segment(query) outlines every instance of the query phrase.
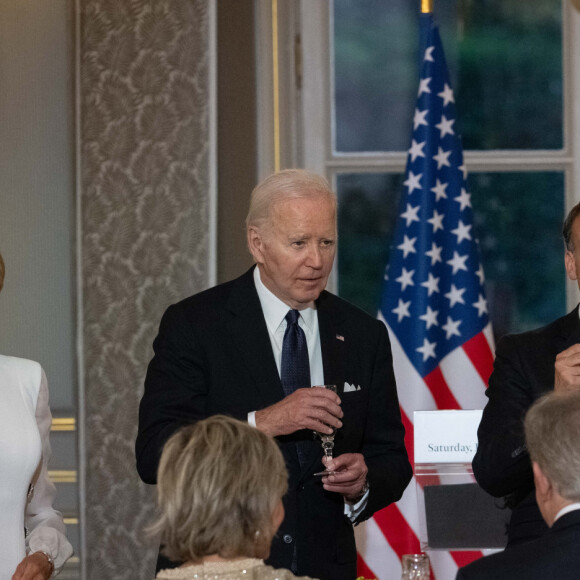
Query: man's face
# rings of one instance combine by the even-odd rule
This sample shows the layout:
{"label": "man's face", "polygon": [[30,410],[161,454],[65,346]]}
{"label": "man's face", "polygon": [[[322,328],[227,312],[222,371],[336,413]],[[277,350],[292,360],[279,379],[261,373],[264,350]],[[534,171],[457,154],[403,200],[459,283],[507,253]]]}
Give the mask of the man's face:
{"label": "man's face", "polygon": [[325,287],[331,271],[336,250],[336,219],[334,206],[331,200],[322,196],[311,198],[285,199],[275,203],[271,210],[269,224],[259,229],[251,227],[248,232],[248,241],[250,250],[260,269],[261,280],[268,289],[290,307],[298,310],[311,306]]}
{"label": "man's face", "polygon": [[565,263],[567,274],[570,280],[576,280],[580,289],[580,216],[574,220],[572,224],[571,233],[571,241],[574,247],[574,251],[567,250],[565,254]]}

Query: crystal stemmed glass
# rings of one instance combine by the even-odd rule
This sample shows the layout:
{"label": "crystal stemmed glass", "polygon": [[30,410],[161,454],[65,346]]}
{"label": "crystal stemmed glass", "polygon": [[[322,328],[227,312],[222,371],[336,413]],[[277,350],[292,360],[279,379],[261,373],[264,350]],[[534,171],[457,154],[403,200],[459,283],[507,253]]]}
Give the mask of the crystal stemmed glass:
{"label": "crystal stemmed glass", "polygon": [[402,558],[402,580],[429,580],[430,576],[430,565],[428,556],[422,553],[420,554],[405,554]]}
{"label": "crystal stemmed glass", "polygon": [[[336,428],[330,425],[329,426],[334,430],[329,434],[316,431],[315,434],[321,438],[322,446],[326,460],[326,465],[333,458],[334,436],[335,438]],[[337,385],[317,385],[312,388],[323,388],[328,389],[337,394]],[[315,473],[314,476],[321,476],[332,475],[336,472],[326,469],[325,470]]]}

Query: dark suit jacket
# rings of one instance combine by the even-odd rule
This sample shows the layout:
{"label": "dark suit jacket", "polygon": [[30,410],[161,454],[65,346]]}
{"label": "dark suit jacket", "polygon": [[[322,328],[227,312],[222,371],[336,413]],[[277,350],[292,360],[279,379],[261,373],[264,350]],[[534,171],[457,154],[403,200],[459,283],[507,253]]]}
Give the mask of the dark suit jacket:
{"label": "dark suit jacket", "polygon": [[542,537],[534,541],[522,544],[500,553],[480,559],[459,570],[455,580],[577,580],[580,575],[580,509],[561,516],[554,524]]}
{"label": "dark suit jacket", "polygon": [[[165,440],[182,425],[220,412],[246,421],[248,412],[262,409],[279,401],[284,397],[263,314],[250,270],[239,278],[196,295],[168,308],[163,317],[154,346],[155,354],[148,369],[139,417],[139,431],[136,444],[137,466],[141,478],[147,483],[155,483],[159,457]],[[376,511],[399,499],[412,475],[404,445],[404,429],[401,422],[388,336],[384,324],[328,292],[322,292],[317,305],[325,383],[342,386],[345,382],[361,386],[359,390],[342,395],[343,423],[335,438],[335,456],[349,452],[362,452],[367,463],[370,492],[367,506],[358,521],[366,519]],[[331,580],[352,580],[356,575],[356,552],[352,525],[343,514],[344,503],[341,495],[325,492],[319,479],[311,475],[321,467],[322,448],[311,432],[304,431],[278,439],[289,471],[289,490],[284,499],[286,516],[273,543],[269,563],[276,567],[290,568],[296,542],[298,574]],[[300,467],[294,442],[297,438],[311,442],[307,465]]]}
{"label": "dark suit jacket", "polygon": [[481,423],[478,430],[478,448],[473,461],[474,474],[481,487],[493,496],[500,497],[505,496],[507,504],[513,510],[508,530],[508,547],[541,536],[547,529],[536,503],[532,469],[524,438],[523,419],[526,412],[533,402],[543,394],[553,389],[554,379],[554,363],[557,354],[580,340],[580,326],[577,306],[571,313],[540,329],[516,335],[507,335],[498,342],[494,367],[486,394],[489,400],[484,410]]}

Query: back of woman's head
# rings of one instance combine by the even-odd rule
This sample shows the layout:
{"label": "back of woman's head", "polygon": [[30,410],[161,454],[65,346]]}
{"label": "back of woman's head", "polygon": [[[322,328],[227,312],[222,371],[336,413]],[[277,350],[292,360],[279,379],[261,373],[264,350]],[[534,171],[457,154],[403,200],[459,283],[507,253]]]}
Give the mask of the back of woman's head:
{"label": "back of woman's head", "polygon": [[287,473],[282,455],[275,441],[267,435],[243,422],[224,416],[216,415],[181,429],[169,439],[162,453],[158,473],[158,501],[161,514],[151,531],[160,532],[165,554],[172,559],[182,561],[197,561],[208,555],[217,554],[225,558],[260,556],[269,545],[275,532],[271,516],[287,488]]}

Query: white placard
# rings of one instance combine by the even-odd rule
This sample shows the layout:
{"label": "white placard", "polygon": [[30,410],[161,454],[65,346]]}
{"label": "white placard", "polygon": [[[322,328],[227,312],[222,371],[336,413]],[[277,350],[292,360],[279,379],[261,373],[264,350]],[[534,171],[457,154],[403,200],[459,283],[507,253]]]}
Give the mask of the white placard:
{"label": "white placard", "polygon": [[481,420],[482,410],[439,410],[435,411],[414,411],[414,460],[416,464],[427,463],[471,463],[477,448],[477,429]]}

